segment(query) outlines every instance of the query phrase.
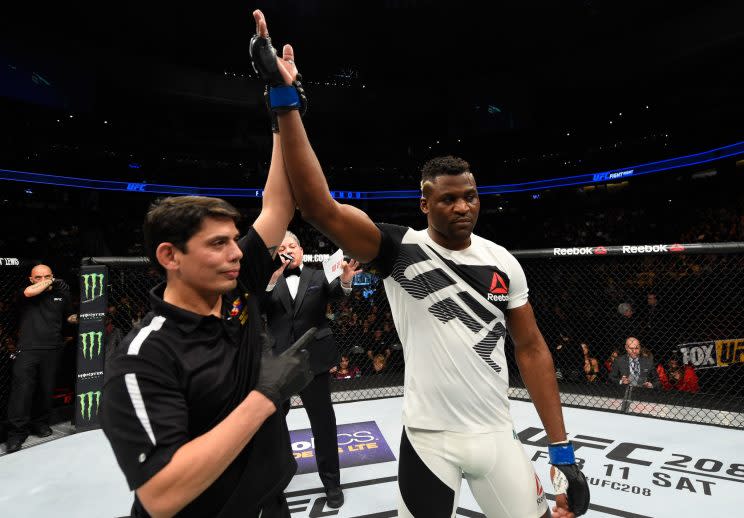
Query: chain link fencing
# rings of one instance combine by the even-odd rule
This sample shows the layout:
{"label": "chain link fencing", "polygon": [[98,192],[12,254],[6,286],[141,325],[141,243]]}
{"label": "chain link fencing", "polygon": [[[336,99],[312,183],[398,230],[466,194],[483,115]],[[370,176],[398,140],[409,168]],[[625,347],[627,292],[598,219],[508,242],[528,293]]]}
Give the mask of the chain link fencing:
{"label": "chain link fencing", "polygon": [[[525,270],[538,323],[553,355],[563,403],[567,405],[739,428],[744,428],[744,307],[741,293],[744,288],[744,243],[721,243],[708,245],[657,245],[561,248],[514,252]],[[630,336],[640,341],[641,361],[652,368],[638,376],[637,386],[623,383],[619,371],[626,354],[625,343]],[[512,397],[523,399],[529,398],[520,379],[512,353],[510,367]],[[507,350],[513,351],[513,344],[508,340]]]}
{"label": "chain link fencing", "polygon": [[[553,355],[562,400],[565,405],[740,428],[744,428],[744,310],[741,293],[744,288],[744,243],[709,245],[650,245],[646,247],[595,247],[547,249],[515,252],[527,275],[532,304],[540,328]],[[404,358],[381,279],[368,272],[355,276],[353,294],[330,303],[326,312],[342,358],[337,371],[332,374],[332,397],[335,403],[403,395]],[[106,340],[113,346],[137,324],[149,309],[149,290],[162,279],[143,258],[97,258],[93,262],[109,266],[109,315],[114,335]],[[624,356],[626,338],[633,336],[641,342],[641,353],[652,365],[638,386],[611,379],[613,349],[616,357]],[[506,348],[510,380],[510,398],[529,399],[515,360],[513,343],[507,337]],[[302,403],[295,396],[292,403],[296,406]],[[641,386],[647,380],[653,388]]]}

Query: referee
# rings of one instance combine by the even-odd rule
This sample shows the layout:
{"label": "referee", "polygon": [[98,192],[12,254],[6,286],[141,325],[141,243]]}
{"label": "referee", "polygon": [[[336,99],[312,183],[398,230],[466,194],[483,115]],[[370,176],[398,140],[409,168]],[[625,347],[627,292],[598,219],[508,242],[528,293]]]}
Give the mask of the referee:
{"label": "referee", "polygon": [[134,496],[132,517],[237,517],[288,518],[290,514],[283,492],[296,470],[283,413],[276,412],[284,400],[304,388],[312,378],[306,351],[299,348],[312,334],[312,330],[280,356],[272,355],[265,322],[257,303],[276,267],[273,257],[296,207],[290,193],[277,136],[264,194],[262,211],[246,235],[240,239],[236,225],[240,213],[222,199],[202,197],[167,198],[151,206],[144,223],[145,245],[151,260],[168,279],[151,291],[151,310],[107,362],[101,412],[101,424]]}

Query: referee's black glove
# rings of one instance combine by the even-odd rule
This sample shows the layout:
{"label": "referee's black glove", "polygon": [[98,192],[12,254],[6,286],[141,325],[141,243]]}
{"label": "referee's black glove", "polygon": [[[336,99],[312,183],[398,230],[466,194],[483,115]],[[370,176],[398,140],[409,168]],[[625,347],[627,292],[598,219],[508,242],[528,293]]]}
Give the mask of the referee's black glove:
{"label": "referee's black glove", "polygon": [[317,328],[313,327],[304,334],[290,347],[279,355],[274,355],[268,335],[262,331],[263,350],[259,377],[255,389],[272,401],[278,410],[282,403],[306,387],[314,377],[309,365],[309,354],[305,347],[309,341],[313,339]]}

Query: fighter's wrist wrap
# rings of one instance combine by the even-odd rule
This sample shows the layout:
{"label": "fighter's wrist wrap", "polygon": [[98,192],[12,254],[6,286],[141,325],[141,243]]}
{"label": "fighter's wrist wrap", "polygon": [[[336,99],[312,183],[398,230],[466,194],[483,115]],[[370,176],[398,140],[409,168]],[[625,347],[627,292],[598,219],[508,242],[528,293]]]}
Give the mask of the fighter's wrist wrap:
{"label": "fighter's wrist wrap", "polygon": [[573,445],[570,441],[566,443],[549,444],[548,448],[549,460],[550,464],[557,465],[568,465],[576,463]]}

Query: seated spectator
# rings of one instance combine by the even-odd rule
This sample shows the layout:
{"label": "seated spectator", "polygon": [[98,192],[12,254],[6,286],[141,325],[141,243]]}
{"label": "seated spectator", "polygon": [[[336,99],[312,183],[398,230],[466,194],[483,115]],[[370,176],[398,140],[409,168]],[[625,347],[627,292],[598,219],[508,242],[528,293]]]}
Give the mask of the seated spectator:
{"label": "seated spectator", "polygon": [[673,357],[668,360],[666,371],[661,363],[657,366],[657,370],[661,385],[665,391],[674,390],[693,393],[699,392],[699,381],[693,366],[689,364],[682,366],[678,358]]}
{"label": "seated spectator", "polygon": [[618,315],[613,322],[614,336],[613,343],[619,343],[627,337],[630,336],[639,336],[639,332],[643,329],[640,322],[631,304],[627,302],[622,302],[617,308]]}
{"label": "seated spectator", "polygon": [[612,370],[609,377],[611,383],[649,388],[659,388],[660,384],[658,373],[650,359],[641,356],[641,345],[638,339],[632,336],[627,338],[625,344],[626,354],[617,358],[613,364]]}
{"label": "seated spectator", "polygon": [[325,315],[328,320],[331,321],[335,321],[336,317],[336,315],[330,303],[328,303],[326,307],[326,311]]}
{"label": "seated spectator", "polygon": [[590,355],[590,352],[588,344],[582,342],[580,345],[584,356],[584,363],[583,368],[586,380],[591,383],[599,381],[600,370],[598,360]]}
{"label": "seated spectator", "polygon": [[123,337],[122,331],[116,326],[111,314],[110,313],[104,316],[104,333],[107,355],[117,349]]}
{"label": "seated spectator", "polygon": [[559,380],[566,381],[577,382],[583,380],[583,358],[580,346],[569,336],[565,333],[561,333],[559,337],[556,341],[552,351],[556,372],[556,376]]}
{"label": "seated spectator", "polygon": [[640,356],[651,360],[651,362],[654,362],[654,356],[652,351],[646,347],[642,345],[641,347]]}
{"label": "seated spectator", "polygon": [[331,373],[334,379],[340,380],[357,378],[361,376],[361,371],[358,366],[350,366],[350,357],[347,355],[342,355],[338,366],[331,369]]}
{"label": "seated spectator", "polygon": [[606,361],[605,359],[604,366],[607,372],[604,374],[608,375],[612,371],[612,367],[615,361],[619,355],[619,351],[617,348],[613,348],[613,349],[610,355]]}
{"label": "seated spectator", "polygon": [[367,355],[370,360],[373,360],[375,356],[380,355],[384,356],[386,363],[392,353],[388,337],[386,337],[381,329],[374,330],[371,340],[367,341]]}
{"label": "seated spectator", "polygon": [[376,375],[381,374],[387,370],[387,357],[382,354],[378,354],[372,357],[372,367],[369,375]]}

